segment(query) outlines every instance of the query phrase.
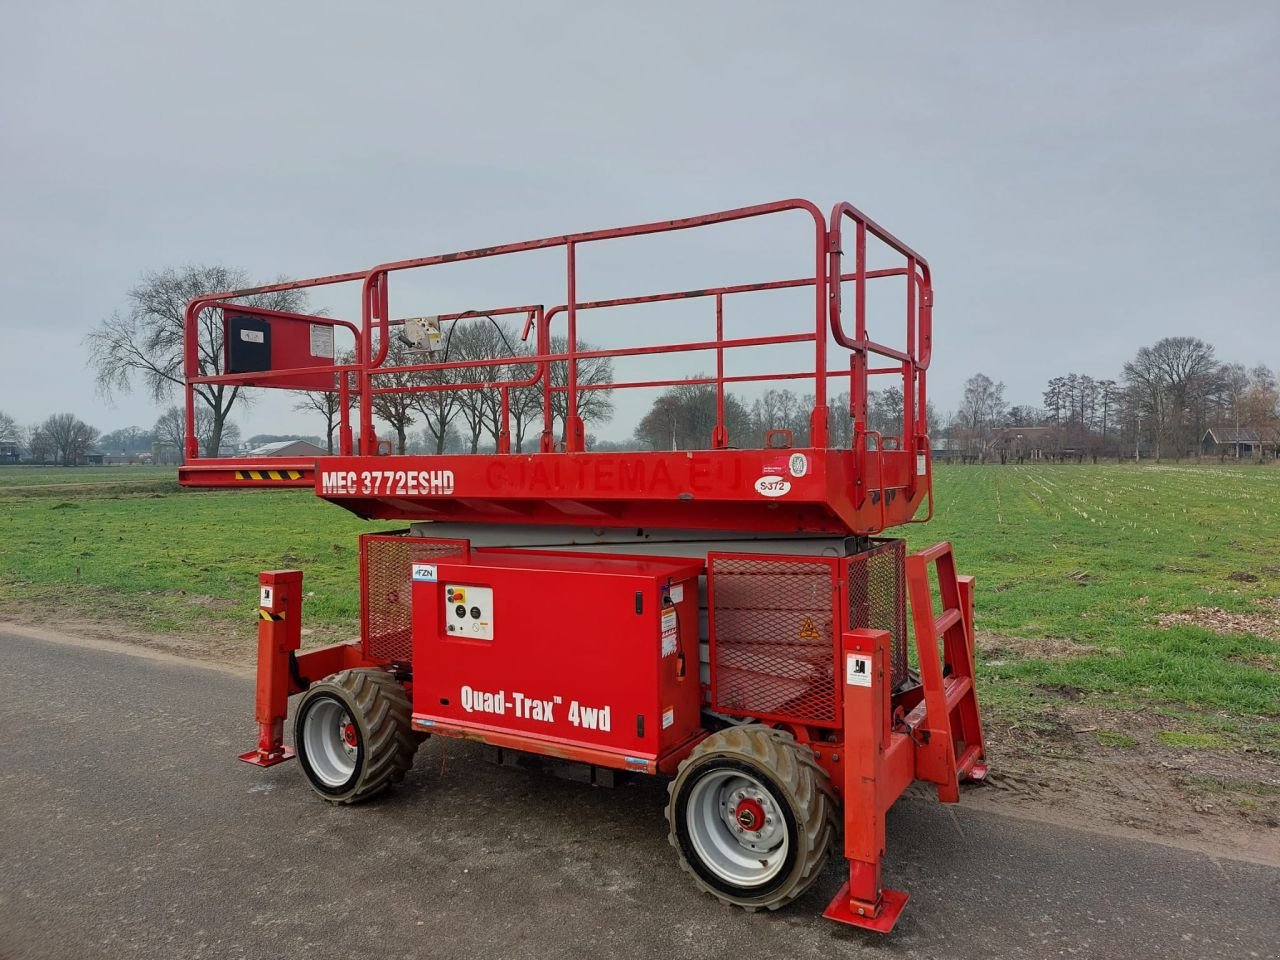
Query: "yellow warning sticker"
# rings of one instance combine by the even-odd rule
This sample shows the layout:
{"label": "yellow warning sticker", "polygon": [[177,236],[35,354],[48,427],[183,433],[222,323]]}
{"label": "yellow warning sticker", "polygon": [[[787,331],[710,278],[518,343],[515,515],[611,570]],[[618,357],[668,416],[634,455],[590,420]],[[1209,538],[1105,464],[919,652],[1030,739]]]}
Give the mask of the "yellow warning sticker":
{"label": "yellow warning sticker", "polygon": [[812,617],[805,616],[796,639],[812,641],[821,640],[822,636],[816,627]]}

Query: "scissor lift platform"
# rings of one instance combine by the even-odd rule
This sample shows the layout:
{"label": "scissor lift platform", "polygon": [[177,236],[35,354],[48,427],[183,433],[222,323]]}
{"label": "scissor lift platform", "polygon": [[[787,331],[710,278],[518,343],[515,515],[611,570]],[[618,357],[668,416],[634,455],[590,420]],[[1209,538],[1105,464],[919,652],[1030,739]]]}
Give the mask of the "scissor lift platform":
{"label": "scissor lift platform", "polygon": [[181,483],[194,487],[314,487],[316,494],[364,518],[479,523],[742,530],[840,535],[873,533],[911,519],[927,493],[923,461],[897,450],[872,456],[860,474],[853,450],[808,449],[708,450],[678,452],[576,453],[383,457],[324,457],[312,462],[198,461],[180,470]]}

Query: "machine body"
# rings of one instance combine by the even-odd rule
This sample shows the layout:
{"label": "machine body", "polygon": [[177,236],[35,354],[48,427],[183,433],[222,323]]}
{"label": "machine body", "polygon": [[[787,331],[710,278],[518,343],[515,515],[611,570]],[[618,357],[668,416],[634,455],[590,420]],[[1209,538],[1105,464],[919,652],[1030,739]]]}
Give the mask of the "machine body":
{"label": "machine body", "polygon": [[[849,876],[825,912],[832,920],[884,933],[891,929],[908,897],[881,884],[886,812],[913,781],[933,783],[942,802],[958,801],[961,781],[985,776],[985,749],[976,693],[972,579],[958,575],[949,543],[913,553],[884,531],[933,514],[926,380],[932,346],[932,285],[926,260],[851,205],[837,203],[828,217],[807,201],[788,200],[700,216],[387,263],[362,271],[198,297],[187,306],[187,456],[179,478],[190,487],[301,487],[366,519],[404,521],[411,528],[360,537],[361,635],[359,642],[301,650],[302,572],[263,573],[259,618],[258,747],[241,758],[264,767],[297,756],[313,788],[328,801],[354,804],[401,780],[423,738],[444,735],[611,772],[669,776],[669,838],[696,887],[747,910],[780,908],[813,886],[840,833]],[[589,245],[768,218],[787,218],[812,256],[808,275],[600,300],[579,297],[579,251]],[[218,385],[328,391],[338,409],[337,454],[312,460],[201,459],[194,432],[198,390]],[[390,278],[399,273],[538,250],[564,254],[565,300],[395,318],[389,306]],[[583,415],[592,391],[674,387],[702,388],[713,423],[692,450],[590,451]],[[379,398],[446,398],[459,390],[483,394],[497,426],[490,453],[393,456],[374,426]],[[701,340],[604,349],[584,347],[576,330],[581,317],[675,301],[706,305],[713,327]],[[804,430],[770,429],[762,439],[731,436],[727,397],[737,383],[806,382],[813,400]],[[588,361],[692,352],[713,355],[716,372],[699,377],[597,382],[578,376]],[[251,293],[359,283],[360,322],[245,307]],[[726,306],[760,293],[794,293],[809,302],[801,330],[733,337],[725,331]],[[528,350],[480,359],[450,359],[448,344],[459,324],[521,321]],[[805,350],[812,361],[799,370],[731,376],[724,358],[740,348],[783,347]],[[907,335],[892,347],[868,333],[868,285],[896,284]],[[868,425],[868,381],[886,376],[902,401],[895,436]],[[221,315],[226,345],[221,368],[210,370],[196,339],[210,312]],[[284,744],[289,697],[297,696],[292,749]],[[396,336],[412,349],[409,362],[388,360]],[[337,363],[336,335],[352,337],[349,359]],[[890,266],[872,265],[868,244],[887,250]],[[847,403],[828,396],[831,383],[847,387]]]}

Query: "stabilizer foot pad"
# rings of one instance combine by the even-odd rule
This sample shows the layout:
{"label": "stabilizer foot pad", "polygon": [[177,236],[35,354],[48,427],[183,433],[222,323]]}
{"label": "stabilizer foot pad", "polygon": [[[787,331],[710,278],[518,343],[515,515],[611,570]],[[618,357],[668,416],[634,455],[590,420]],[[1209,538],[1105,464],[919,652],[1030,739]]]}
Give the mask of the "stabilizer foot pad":
{"label": "stabilizer foot pad", "polygon": [[909,898],[907,892],[885,889],[882,893],[881,909],[875,916],[859,915],[849,902],[849,884],[846,882],[824,912],[824,917],[847,925],[883,934],[887,934],[893,929]]}
{"label": "stabilizer foot pad", "polygon": [[295,752],[291,747],[283,746],[279,754],[263,754],[260,750],[255,750],[239,755],[238,759],[250,764],[261,767],[269,767],[286,761],[295,757]]}

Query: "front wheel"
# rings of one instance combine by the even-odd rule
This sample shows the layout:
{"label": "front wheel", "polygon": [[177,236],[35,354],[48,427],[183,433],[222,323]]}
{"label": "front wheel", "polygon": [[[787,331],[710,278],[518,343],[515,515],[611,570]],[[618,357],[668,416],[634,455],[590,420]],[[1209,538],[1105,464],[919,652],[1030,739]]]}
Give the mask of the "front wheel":
{"label": "front wheel", "polygon": [[756,724],[729,728],[707,737],[681,764],[669,790],[668,817],[671,843],[679,851],[681,864],[693,876],[698,886],[724,901],[750,910],[779,908],[804,893],[818,877],[828,855],[835,828],[835,805],[826,776],[808,748],[796,743],[789,733]]}
{"label": "front wheel", "polygon": [[311,786],[326,800],[349,805],[371,798],[402,779],[411,766],[420,739],[411,729],[411,705],[404,687],[390,675],[377,669],[356,669],[339,672],[310,687],[298,706],[295,723],[294,747]]}

